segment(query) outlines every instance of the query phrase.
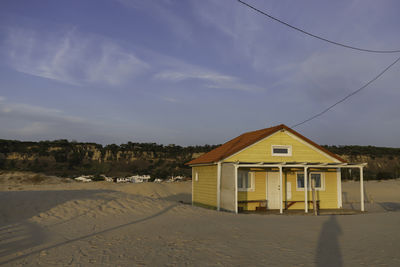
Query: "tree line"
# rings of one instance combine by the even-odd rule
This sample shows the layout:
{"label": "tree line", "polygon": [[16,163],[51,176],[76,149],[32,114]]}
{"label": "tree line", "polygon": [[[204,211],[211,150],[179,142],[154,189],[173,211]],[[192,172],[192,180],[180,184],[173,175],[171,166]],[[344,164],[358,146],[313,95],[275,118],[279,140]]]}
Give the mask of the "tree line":
{"label": "tree line", "polygon": [[169,176],[191,176],[191,169],[184,164],[193,158],[191,157],[210,151],[218,145],[189,146],[185,147],[173,144],[165,145],[154,143],[141,143],[129,142],[121,145],[113,144],[104,146],[100,144],[69,141],[64,139],[51,141],[28,142],[0,139],[0,169],[5,170],[17,170],[38,172],[42,172],[51,175],[55,175],[69,177],[80,175],[98,175],[103,174],[111,176],[126,176],[134,174],[150,174],[153,179],[158,178],[165,179]]}

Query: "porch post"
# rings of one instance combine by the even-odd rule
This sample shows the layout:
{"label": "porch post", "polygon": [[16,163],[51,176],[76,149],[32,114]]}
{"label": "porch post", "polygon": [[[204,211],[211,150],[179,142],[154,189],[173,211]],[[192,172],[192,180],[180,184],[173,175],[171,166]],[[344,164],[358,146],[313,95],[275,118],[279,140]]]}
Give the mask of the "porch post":
{"label": "porch post", "polygon": [[364,211],[364,193],[363,178],[363,167],[360,167],[360,186],[361,202],[361,211]]}
{"label": "porch post", "polygon": [[280,214],[284,213],[283,212],[283,203],[282,205],[283,199],[283,195],[282,191],[283,193],[282,182],[282,166],[279,166],[279,186],[280,192],[279,192],[280,208]]}
{"label": "porch post", "polygon": [[238,211],[238,165],[235,164],[234,167],[235,165],[235,172],[234,176],[235,182],[235,194],[234,198],[235,204],[235,212],[237,215]]}
{"label": "porch post", "polygon": [[305,202],[305,213],[308,213],[308,183],[307,185],[308,178],[307,180],[308,176],[307,171],[308,167],[305,166],[304,169],[304,186]]}
{"label": "porch post", "polygon": [[194,186],[195,174],[194,167],[192,167],[192,182],[191,180],[192,186],[191,184],[192,188],[192,203],[191,203],[193,207],[194,203],[193,205],[194,199]]}
{"label": "porch post", "polygon": [[341,168],[337,168],[336,170],[337,176],[337,204],[338,208],[342,208],[342,190],[341,173]]}
{"label": "porch post", "polygon": [[218,162],[217,165],[217,210],[220,211],[220,199],[221,183],[221,162]]}

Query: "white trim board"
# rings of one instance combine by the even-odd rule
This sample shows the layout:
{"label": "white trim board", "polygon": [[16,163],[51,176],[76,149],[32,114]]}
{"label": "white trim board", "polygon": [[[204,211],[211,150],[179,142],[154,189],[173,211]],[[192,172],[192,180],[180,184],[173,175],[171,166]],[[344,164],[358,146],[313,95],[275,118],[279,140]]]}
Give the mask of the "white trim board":
{"label": "white trim board", "polygon": [[191,183],[192,191],[192,197],[191,195],[192,199],[192,205],[193,207],[194,195],[194,174],[195,172],[193,168],[192,169],[192,185]]}
{"label": "white trim board", "polygon": [[304,167],[311,168],[325,168],[329,169],[338,168],[359,168],[364,167],[367,165],[366,163],[350,165],[347,165],[347,163],[342,163],[339,165],[334,165],[314,164],[310,165],[304,164],[287,164],[284,162],[280,163],[268,164],[261,164],[241,163],[235,163],[240,167],[247,167],[251,168],[255,167],[260,168],[264,167],[269,168],[267,167],[277,168],[280,166],[284,167],[284,168],[288,167],[289,168],[306,168]]}
{"label": "white trim board", "polygon": [[337,170],[337,196],[338,208],[342,208],[342,189],[341,174],[341,170],[339,167]]}
{"label": "white trim board", "polygon": [[234,166],[235,168],[235,177],[234,175],[235,183],[235,199],[234,197],[235,201],[235,213],[238,214],[238,167],[239,169],[238,165],[235,164]]}
{"label": "white trim board", "polygon": [[209,166],[215,165],[218,163],[213,162],[211,163],[205,163],[193,164],[187,165],[190,167],[194,167]]}
{"label": "white trim board", "polygon": [[[271,144],[271,157],[291,157],[292,155],[292,145],[277,145]],[[276,148],[280,148],[287,149],[287,152],[289,152],[284,154],[282,153],[278,153],[274,152],[275,147]]]}
{"label": "white trim board", "polygon": [[221,162],[218,162],[217,165],[217,208],[218,212],[220,210],[221,188],[221,174],[222,170],[221,166]]}

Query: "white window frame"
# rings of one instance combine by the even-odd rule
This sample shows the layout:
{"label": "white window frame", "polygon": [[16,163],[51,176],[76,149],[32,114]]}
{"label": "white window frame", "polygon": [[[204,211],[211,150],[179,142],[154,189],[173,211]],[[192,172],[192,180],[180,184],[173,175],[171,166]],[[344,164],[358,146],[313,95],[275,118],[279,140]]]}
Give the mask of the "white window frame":
{"label": "white window frame", "polygon": [[[312,191],[311,184],[311,174],[320,174],[321,180],[321,187],[316,187],[315,190],[318,191],[325,191],[325,173],[323,172],[309,172],[308,174],[308,178],[307,183],[308,191]],[[298,181],[298,174],[304,174],[304,172],[296,172],[296,191],[304,191],[304,186],[303,188],[299,188]]]}
{"label": "white window frame", "polygon": [[238,191],[245,192],[250,192],[255,191],[255,172],[246,170],[238,170],[238,179],[237,177],[238,181],[240,176],[239,173],[240,172],[247,172],[250,179],[250,186],[249,188],[239,187],[239,181],[238,184]]}
{"label": "white window frame", "polygon": [[197,171],[195,173],[195,182],[198,182],[199,179],[199,175]]}
{"label": "white window frame", "polygon": [[[274,156],[284,156],[282,157],[292,156],[292,146],[290,145],[271,145],[271,155]],[[274,149],[276,148],[281,149],[287,149],[288,153],[286,154],[278,153],[274,153]]]}

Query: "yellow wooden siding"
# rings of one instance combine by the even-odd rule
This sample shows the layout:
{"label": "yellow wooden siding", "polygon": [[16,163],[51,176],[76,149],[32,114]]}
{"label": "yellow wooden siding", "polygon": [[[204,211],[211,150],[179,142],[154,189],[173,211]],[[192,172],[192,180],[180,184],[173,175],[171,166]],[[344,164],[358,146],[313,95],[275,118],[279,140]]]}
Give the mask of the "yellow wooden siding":
{"label": "yellow wooden siding", "polygon": [[[195,205],[208,206],[206,207],[217,208],[217,165],[212,165],[210,166],[201,166],[193,167],[193,193],[192,191],[193,197],[193,202]],[[198,181],[195,180],[196,171],[198,174]]]}
{"label": "yellow wooden siding", "polygon": [[[255,171],[255,186],[254,191],[238,191],[238,199],[239,201],[244,200],[266,200],[266,172],[259,171]],[[259,203],[253,203],[243,204],[242,203],[238,204],[239,207],[243,207],[244,210],[255,210],[258,205],[259,207]]]}
{"label": "yellow wooden siding", "polygon": [[[248,162],[325,162],[337,162],[337,161],[323,153],[320,152],[301,142],[296,138],[292,137],[287,131],[283,130],[276,133],[253,145],[252,145],[238,153],[225,159],[225,162],[239,161]],[[272,156],[271,149],[272,145],[288,145],[292,146],[292,156]]]}
{"label": "yellow wooden siding", "polygon": [[[322,173],[324,177],[324,184],[325,182],[324,190],[316,190],[316,199],[320,201],[320,209],[334,209],[338,208],[337,195],[337,172],[327,172],[315,171]],[[287,199],[285,178],[284,177],[283,185],[284,195],[283,199],[291,200],[304,200],[305,199],[303,190],[301,191],[297,189],[297,179],[296,172],[286,172],[286,182],[291,182],[291,199]],[[296,203],[288,209],[304,209],[304,202],[302,203]],[[308,190],[308,200],[312,201],[312,192]],[[312,204],[309,204],[309,208],[312,208]]]}
{"label": "yellow wooden siding", "polygon": [[[325,186],[324,185],[324,190],[316,191],[316,199],[320,201],[320,209],[334,209],[338,208],[337,199],[337,176],[336,172],[327,172],[315,171],[321,173],[322,173]],[[283,175],[283,200],[294,201],[296,200],[304,202],[304,191],[297,190],[296,180],[297,180],[296,172],[288,171],[287,170],[285,179],[285,172]],[[240,191],[238,193],[238,200],[266,200],[266,172],[258,171],[255,174],[255,190],[246,192]],[[259,203],[253,203],[243,204],[241,203],[237,205],[245,210],[255,210]],[[297,209],[304,210],[304,203],[299,202],[293,205],[289,208],[290,210]],[[286,186],[287,182],[291,182],[291,197],[289,200],[287,195]],[[308,190],[308,200],[312,201],[312,192]],[[309,209],[312,209],[312,204],[309,204]]]}

